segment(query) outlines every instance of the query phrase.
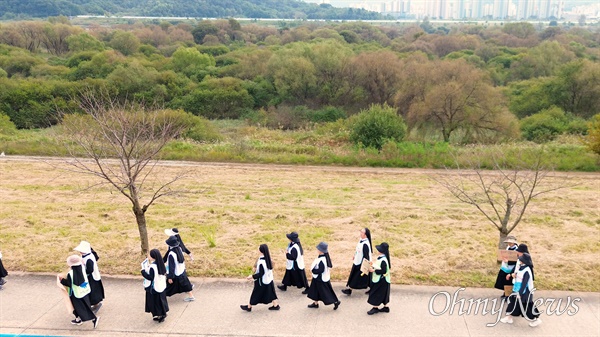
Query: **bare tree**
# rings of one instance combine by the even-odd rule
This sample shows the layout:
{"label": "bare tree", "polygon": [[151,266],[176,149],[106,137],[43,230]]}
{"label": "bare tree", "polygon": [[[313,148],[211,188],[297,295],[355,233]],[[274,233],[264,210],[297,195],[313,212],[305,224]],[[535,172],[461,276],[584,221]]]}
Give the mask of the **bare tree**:
{"label": "bare tree", "polygon": [[[154,108],[149,108],[141,104],[129,102],[123,103],[110,98],[105,94],[97,96],[90,91],[81,94],[80,107],[86,114],[65,114],[60,130],[62,135],[67,137],[64,143],[71,157],[66,163],[71,171],[91,175],[101,179],[101,184],[108,184],[112,186],[128,199],[132,205],[132,210],[135,216],[141,241],[141,253],[147,254],[149,247],[145,213],[158,198],[176,193],[171,187],[175,182],[183,177],[183,173],[170,178],[166,182],[152,183],[150,178],[154,175],[160,152],[169,141],[179,136],[185,128],[185,124],[179,121],[176,114]],[[143,195],[146,201],[142,203]]]}
{"label": "bare tree", "polygon": [[[532,153],[517,155],[516,158],[520,158],[520,164],[509,164],[504,161],[506,157],[500,150],[494,150],[489,163],[484,164],[481,156],[475,161],[467,163],[467,168],[462,167],[457,162],[455,170],[447,170],[449,174],[444,175],[440,174],[433,177],[435,181],[449,190],[452,195],[462,202],[476,207],[493,225],[499,232],[498,248],[503,250],[506,246],[504,240],[515,229],[522,219],[531,201],[542,194],[570,186],[568,177],[552,179],[551,171],[545,163],[545,152],[543,148]],[[484,166],[491,167],[492,171],[485,171]]]}

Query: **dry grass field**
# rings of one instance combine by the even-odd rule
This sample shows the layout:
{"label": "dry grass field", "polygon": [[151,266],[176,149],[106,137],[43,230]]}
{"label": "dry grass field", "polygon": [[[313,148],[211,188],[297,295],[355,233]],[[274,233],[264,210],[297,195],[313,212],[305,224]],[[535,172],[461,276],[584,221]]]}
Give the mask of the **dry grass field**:
{"label": "dry grass field", "polygon": [[[343,281],[347,277],[360,227],[371,228],[374,243],[390,242],[394,283],[492,287],[498,268],[495,258],[498,232],[474,207],[460,203],[429,176],[445,172],[436,170],[220,164],[168,162],[158,168],[158,182],[185,170],[189,174],[176,185],[187,193],[158,200],[147,212],[151,246],[166,250],[164,228],[178,227],[187,246],[194,252],[195,260],[187,263],[189,275],[210,277],[215,276],[240,277],[249,274],[258,254],[258,244],[267,243],[274,259],[276,280],[282,279],[285,263],[286,232],[299,231],[308,264],[317,254],[314,246],[320,241],[328,241],[334,268],[332,278]],[[103,274],[138,274],[141,260],[137,227],[128,199],[106,186],[88,188],[99,181],[91,177],[65,172],[44,160],[4,157],[0,159],[0,247],[5,265],[9,271],[55,272],[64,270],[66,257],[81,240],[88,240],[101,256],[99,264]],[[528,244],[535,264],[537,289],[600,291],[600,173],[570,173],[577,186],[545,194],[533,201],[525,217],[513,233],[520,241]],[[557,172],[558,179],[568,174]]]}

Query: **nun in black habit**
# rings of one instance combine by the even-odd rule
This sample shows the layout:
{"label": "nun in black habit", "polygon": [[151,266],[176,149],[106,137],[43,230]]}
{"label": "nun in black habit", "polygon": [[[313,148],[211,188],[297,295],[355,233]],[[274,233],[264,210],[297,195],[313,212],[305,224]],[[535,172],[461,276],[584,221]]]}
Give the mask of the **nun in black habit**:
{"label": "nun in black habit", "polygon": [[[391,274],[390,270],[391,266],[389,251],[389,246],[385,241],[375,247],[380,254],[372,264],[370,271],[372,274],[371,286],[367,302],[374,307],[366,313],[370,315],[381,312],[389,313],[389,307],[387,306],[390,300],[391,284]],[[378,307],[383,304],[382,308]]]}
{"label": "nun in black habit", "polygon": [[67,258],[67,265],[71,268],[64,279],[61,274],[57,275],[57,279],[63,286],[67,287],[67,291],[72,305],[75,319],[70,322],[75,325],[80,325],[85,321],[92,321],[95,329],[97,327],[99,319],[92,310],[89,297],[90,292],[91,292],[87,277],[83,270],[81,257],[77,255],[72,255]]}
{"label": "nun in black habit", "polygon": [[164,231],[167,236],[175,236],[183,253],[188,254],[191,260],[193,261],[194,259],[192,252],[186,247],[182,240],[178,229],[177,228],[173,228],[171,229],[165,229]]}
{"label": "nun in black habit", "polygon": [[290,234],[286,234],[286,236],[290,241],[286,253],[286,271],[281,284],[277,287],[282,291],[286,291],[288,286],[295,286],[298,288],[305,288],[302,294],[306,294],[308,287],[308,283],[306,275],[303,253],[303,249],[297,232],[291,232]]}
{"label": "nun in black habit", "polygon": [[2,254],[0,251],[0,291],[6,282],[7,281],[3,279],[7,276],[8,276],[8,272],[7,271],[4,267],[2,261]]}
{"label": "nun in black habit", "polygon": [[332,268],[332,263],[328,251],[328,244],[324,242],[320,242],[316,247],[320,253],[318,257],[313,262],[311,266],[312,280],[307,293],[307,297],[314,301],[313,303],[308,305],[309,308],[318,308],[319,306],[318,301],[322,301],[326,305],[334,304],[334,310],[337,310],[341,302],[338,299],[330,283],[330,268]]}
{"label": "nun in black habit", "polygon": [[519,258],[520,263],[517,271],[515,275],[515,282],[513,288],[513,293],[508,299],[508,304],[505,317],[500,320],[503,323],[513,324],[513,317],[523,316],[530,321],[529,326],[534,327],[542,323],[538,309],[534,306],[533,293],[535,287],[533,282],[534,278],[532,271],[533,265],[531,257],[528,253],[523,253]]}
{"label": "nun in black habit", "polygon": [[149,312],[153,314],[153,319],[159,323],[162,323],[166,317],[169,310],[165,289],[166,287],[166,268],[160,253],[159,249],[151,249],[148,260],[150,264],[147,269],[142,269],[141,273],[145,280],[144,284],[146,293],[145,312]]}
{"label": "nun in black habit", "polygon": [[254,274],[248,276],[247,280],[254,280],[254,287],[248,305],[240,305],[241,309],[249,312],[252,310],[252,306],[259,304],[273,304],[267,309],[272,310],[278,310],[281,308],[278,304],[273,278],[273,268],[269,250],[267,244],[261,244],[259,247],[260,256],[257,261],[256,265],[253,269]]}
{"label": "nun in black habit", "polygon": [[195,300],[192,291],[193,287],[188,278],[186,272],[184,258],[182,250],[179,246],[179,242],[175,236],[171,236],[165,241],[169,247],[164,260],[167,270],[167,279],[166,296],[170,297],[171,296],[180,293],[186,293],[189,295],[183,301],[190,302]]}
{"label": "nun in black habit", "polygon": [[351,295],[353,289],[364,289],[368,288],[371,276],[370,274],[361,274],[361,266],[364,259],[371,261],[372,247],[370,230],[367,228],[362,228],[360,231],[360,239],[356,247],[352,266],[345,289],[341,292],[347,295]]}
{"label": "nun in black habit", "polygon": [[87,278],[90,285],[91,292],[89,296],[91,305],[94,312],[97,313],[102,305],[102,302],[105,297],[104,289],[97,263],[97,255],[91,247],[90,243],[86,241],[81,241],[79,245],[73,249],[82,254],[82,264],[86,273]]}

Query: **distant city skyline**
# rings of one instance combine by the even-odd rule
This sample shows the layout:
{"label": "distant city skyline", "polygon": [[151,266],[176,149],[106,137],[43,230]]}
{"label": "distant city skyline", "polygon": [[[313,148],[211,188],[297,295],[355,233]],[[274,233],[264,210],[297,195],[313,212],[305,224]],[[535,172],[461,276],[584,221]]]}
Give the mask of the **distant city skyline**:
{"label": "distant city skyline", "polygon": [[597,20],[600,16],[600,2],[596,0],[305,0],[306,2],[330,4],[337,7],[361,8],[399,17],[420,19],[426,17],[433,19],[478,19],[489,18],[502,20],[507,19],[525,20],[530,19],[573,19],[583,15],[592,20]]}

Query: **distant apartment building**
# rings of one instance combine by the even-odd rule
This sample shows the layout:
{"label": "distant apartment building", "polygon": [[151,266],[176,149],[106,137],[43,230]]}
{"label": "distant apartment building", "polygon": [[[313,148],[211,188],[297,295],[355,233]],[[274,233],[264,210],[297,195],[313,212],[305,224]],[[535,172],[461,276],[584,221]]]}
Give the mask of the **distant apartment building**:
{"label": "distant apartment building", "polygon": [[[350,3],[350,7],[371,10],[399,17],[421,18],[428,17],[432,19],[496,19],[500,20],[511,19],[521,20],[534,19],[539,19],[543,20],[560,18],[563,16],[564,0],[386,0],[363,0]],[[325,3],[331,0],[320,0]]]}

